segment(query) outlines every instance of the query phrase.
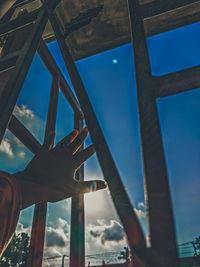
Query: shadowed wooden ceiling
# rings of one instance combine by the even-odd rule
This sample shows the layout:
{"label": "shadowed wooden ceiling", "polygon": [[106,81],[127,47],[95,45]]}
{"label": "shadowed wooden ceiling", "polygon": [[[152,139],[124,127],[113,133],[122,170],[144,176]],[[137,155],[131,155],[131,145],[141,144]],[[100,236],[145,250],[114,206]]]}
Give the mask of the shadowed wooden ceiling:
{"label": "shadowed wooden ceiling", "polygon": [[[118,46],[130,42],[131,38],[130,35],[128,13],[127,4],[127,0],[62,0],[56,10],[56,15],[63,32],[66,36],[66,40],[71,51],[72,56],[75,60],[87,57],[92,55]],[[144,24],[146,36],[150,36],[180,27],[200,20],[200,0],[140,0],[141,13],[144,18]],[[47,41],[50,41],[54,39],[54,35],[49,22],[42,37]],[[38,6],[40,0],[36,0],[28,5],[28,7]],[[15,0],[6,0],[11,2],[15,2]]]}
{"label": "shadowed wooden ceiling", "polygon": [[[87,10],[102,6],[102,11],[97,16],[93,18],[89,24],[70,34],[66,39],[74,59],[80,59],[127,43],[131,41],[129,26],[129,22],[127,4],[127,0],[92,0],[88,1],[84,0],[62,0],[56,11],[57,17],[63,30],[65,31],[71,20],[79,16],[79,14],[87,11]],[[168,0],[140,0],[141,7],[141,11],[144,17],[144,23],[146,35],[149,36],[167,31],[184,25],[184,24],[196,22],[200,19],[200,1],[188,0],[177,1],[175,0],[170,1]],[[46,38],[51,36],[50,32],[44,36]],[[179,6],[184,4],[184,6]]]}

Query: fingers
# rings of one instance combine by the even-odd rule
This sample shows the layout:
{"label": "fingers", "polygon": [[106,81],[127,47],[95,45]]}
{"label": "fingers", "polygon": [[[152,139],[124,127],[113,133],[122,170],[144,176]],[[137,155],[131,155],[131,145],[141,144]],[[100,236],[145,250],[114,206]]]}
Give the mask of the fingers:
{"label": "fingers", "polygon": [[76,192],[74,193],[78,194],[82,194],[91,192],[95,192],[99,190],[104,189],[107,187],[107,183],[105,181],[99,180],[92,180],[94,181],[90,181],[78,182],[76,186]]}
{"label": "fingers", "polygon": [[68,145],[78,136],[79,132],[79,131],[75,129],[76,130],[74,130],[68,135],[61,140],[56,146],[60,146],[62,144]]}
{"label": "fingers", "polygon": [[75,154],[79,149],[82,145],[84,141],[87,136],[88,132],[88,128],[86,127],[84,128],[83,128],[79,135],[73,140],[74,141],[70,143],[68,147],[72,154]]}
{"label": "fingers", "polygon": [[96,152],[94,147],[95,146],[91,145],[89,146],[85,149],[81,151],[74,155],[74,163],[75,169],[77,169],[86,161]]}

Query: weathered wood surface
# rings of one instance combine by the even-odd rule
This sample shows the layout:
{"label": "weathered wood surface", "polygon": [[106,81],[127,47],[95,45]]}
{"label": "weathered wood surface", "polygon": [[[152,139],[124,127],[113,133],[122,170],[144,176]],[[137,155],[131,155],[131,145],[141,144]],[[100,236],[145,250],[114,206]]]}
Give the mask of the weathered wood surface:
{"label": "weathered wood surface", "polygon": [[17,0],[1,0],[0,5],[0,19],[2,18],[9,9],[16,1]]}
{"label": "weathered wood surface", "polygon": [[196,22],[200,20],[200,1],[193,3],[173,10],[166,12],[156,16],[145,19],[144,22],[146,36],[150,36],[164,32],[180,27]]}
{"label": "weathered wood surface", "polygon": [[[57,10],[57,16],[62,27],[64,29],[67,23],[69,23],[71,19],[77,17],[79,13],[87,10],[87,9],[96,7],[100,4],[104,5],[102,13],[92,20],[90,24],[73,33],[67,38],[67,42],[70,48],[71,53],[74,59],[80,59],[118,46],[130,42],[130,31],[128,19],[128,14],[126,1],[118,0],[112,1],[108,0],[100,1],[96,0],[90,1],[84,1],[79,0],[75,1],[61,1],[60,7]],[[145,32],[146,36],[150,36],[174,29],[200,20],[200,0],[199,2],[195,2],[155,16],[145,18],[144,20]],[[162,1],[156,1],[155,3],[160,2],[155,7],[159,11],[169,10],[170,6],[162,5]],[[168,1],[173,8],[176,5],[172,1]],[[154,5],[151,3],[151,9],[154,10]],[[143,5],[142,11],[148,5]],[[50,32],[46,36],[51,37]]]}
{"label": "weathered wood surface", "polygon": [[190,68],[176,72],[161,76],[152,78],[154,79],[154,88],[156,97],[164,97],[191,90],[196,89],[200,87],[200,66],[195,66],[197,67]]}
{"label": "weathered wood surface", "polygon": [[[64,31],[71,20],[77,17],[80,13],[99,6],[99,5],[103,5],[103,11],[88,25],[83,27],[70,35],[67,40],[73,59],[77,60],[118,46],[130,42],[130,31],[128,17],[127,3],[123,0],[117,0],[113,1],[109,0],[94,0],[90,1],[74,0],[62,0],[59,6],[56,10],[56,15],[64,33]],[[161,33],[189,24],[196,22],[200,20],[200,1],[196,0],[152,0],[140,0],[141,9],[144,19],[145,32],[146,36],[150,36]],[[50,23],[48,23],[43,38],[47,41],[54,40],[54,35]],[[15,2],[14,0],[2,0],[0,4],[0,19],[7,6],[8,8],[11,4]],[[25,7],[29,11],[34,9],[34,4],[38,9],[40,1],[36,0]]]}

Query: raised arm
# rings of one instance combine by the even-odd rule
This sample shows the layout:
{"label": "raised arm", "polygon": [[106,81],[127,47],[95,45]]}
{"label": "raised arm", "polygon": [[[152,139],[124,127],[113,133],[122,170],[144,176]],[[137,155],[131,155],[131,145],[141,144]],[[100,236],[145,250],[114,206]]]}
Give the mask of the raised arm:
{"label": "raised arm", "polygon": [[75,178],[75,174],[81,165],[95,153],[95,150],[93,144],[81,151],[79,149],[83,143],[88,133],[87,126],[79,133],[76,129],[58,143],[55,148],[49,151],[45,151],[41,150],[41,152],[33,158],[23,172],[19,172],[14,175],[20,183],[22,192],[22,209],[36,203],[45,201],[54,202],[76,195],[90,192],[105,188],[107,184],[103,181],[97,180],[92,181],[78,182]]}
{"label": "raised arm", "polygon": [[54,202],[77,195],[95,191],[106,187],[106,182],[98,180],[79,182],[75,179],[75,174],[82,164],[94,154],[95,150],[93,144],[81,151],[79,150],[88,134],[88,130],[86,126],[80,133],[76,129],[58,143],[55,147],[49,151],[45,151],[43,147],[38,155],[34,156],[34,157],[27,166],[24,171],[18,172],[12,175],[0,172],[0,243],[0,256],[11,239],[15,229],[21,209],[28,207],[34,204],[46,201]]}

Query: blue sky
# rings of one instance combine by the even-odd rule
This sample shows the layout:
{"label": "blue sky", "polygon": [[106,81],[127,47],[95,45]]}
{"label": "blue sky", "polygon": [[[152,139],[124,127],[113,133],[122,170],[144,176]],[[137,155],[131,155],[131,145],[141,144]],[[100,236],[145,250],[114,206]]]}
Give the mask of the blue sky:
{"label": "blue sky", "polygon": [[[146,233],[147,233],[146,218],[144,200],[142,160],[139,132],[139,126],[134,71],[134,66],[131,43],[79,61],[77,66],[113,156],[129,195]],[[200,88],[189,92],[183,93],[157,100],[158,109],[169,178],[174,211],[178,244],[192,240],[200,234],[198,212],[200,197],[200,181],[199,177],[200,169],[200,127],[198,122],[200,113]],[[152,70],[153,75],[161,75],[194,66],[198,65],[200,60],[200,38],[199,34],[200,24],[196,23],[192,25],[152,37],[147,40]],[[35,135],[42,142],[44,134],[45,120],[47,113],[49,95],[52,78],[37,55],[32,65],[17,103],[15,113],[21,120]],[[87,245],[85,250],[89,253],[106,250],[120,249],[126,242],[122,233],[119,240],[113,234],[113,240],[109,240],[103,244],[101,241],[106,231],[120,230],[119,221],[112,204],[108,191],[100,192],[86,196],[86,225],[88,229],[86,237]],[[70,200],[49,205],[47,225],[47,243],[54,236],[59,236],[61,242],[46,248],[57,253],[62,252],[62,244],[69,245]],[[22,169],[33,155],[25,149],[11,134],[7,133],[4,142],[4,147],[0,151],[0,168],[12,172]],[[73,113],[63,96],[59,94],[58,116],[56,130],[56,142],[73,129]],[[93,157],[86,165],[86,179],[103,178],[97,159]],[[67,80],[71,84],[57,45],[55,42],[48,45],[58,64],[63,71]],[[32,207],[22,212],[20,219],[21,227],[27,229],[31,223]],[[96,239],[91,233],[101,233]],[[90,144],[90,138],[87,138],[86,144]],[[94,208],[93,202],[97,203]]]}

